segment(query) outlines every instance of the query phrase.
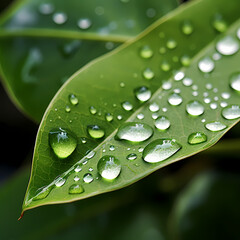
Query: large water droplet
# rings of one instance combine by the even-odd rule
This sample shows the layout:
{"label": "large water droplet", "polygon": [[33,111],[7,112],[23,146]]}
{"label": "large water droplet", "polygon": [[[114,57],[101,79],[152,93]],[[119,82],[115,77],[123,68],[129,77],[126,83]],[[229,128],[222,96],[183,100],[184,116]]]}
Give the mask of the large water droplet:
{"label": "large water droplet", "polygon": [[90,28],[92,24],[91,20],[87,18],[81,18],[83,19],[79,19],[77,23],[77,24],[80,29],[85,30]]}
{"label": "large water droplet", "polygon": [[190,134],[188,138],[188,143],[193,145],[202,143],[207,141],[207,136],[203,133],[199,132],[195,132],[195,133]]}
{"label": "large water droplet", "polygon": [[87,130],[89,134],[92,138],[99,139],[103,137],[104,137],[105,133],[103,129],[97,125],[88,125],[87,128]]}
{"label": "large water droplet", "polygon": [[153,71],[149,68],[146,68],[143,72],[143,77],[148,80],[149,80],[153,79],[155,75]]}
{"label": "large water droplet", "polygon": [[216,45],[216,47],[217,51],[223,55],[232,55],[238,51],[239,49],[239,45],[238,41],[233,38],[234,37],[229,36],[225,36],[225,37],[218,41]]}
{"label": "large water droplet", "polygon": [[230,78],[230,84],[231,88],[239,92],[240,92],[240,72],[239,72],[232,74]]}
{"label": "large water droplet", "polygon": [[229,120],[231,120],[236,119],[240,117],[240,109],[239,105],[233,105],[229,107],[223,109],[222,112],[223,117]]}
{"label": "large water droplet", "polygon": [[118,130],[115,137],[118,140],[125,140],[133,142],[141,142],[146,140],[150,138],[153,134],[153,130],[149,125],[141,123],[131,122],[127,122],[123,124]]}
{"label": "large water droplet", "polygon": [[75,135],[67,130],[62,128],[56,128],[58,129],[54,129],[49,132],[49,143],[50,145],[57,157],[62,159],[66,158],[72,154],[72,153],[75,149],[77,145],[77,139]]}
{"label": "large water droplet", "polygon": [[56,24],[60,25],[64,24],[67,20],[67,15],[66,14],[62,12],[57,12],[59,13],[55,13],[53,16],[53,20]]}
{"label": "large water droplet", "polygon": [[210,57],[206,57],[202,59],[201,59],[198,64],[198,66],[201,72],[202,71],[204,73],[209,73],[213,71],[215,66],[215,64],[211,59]]}
{"label": "large water droplet", "polygon": [[97,168],[99,173],[103,178],[108,180],[112,180],[116,178],[117,178],[120,173],[121,169],[121,166],[120,161],[113,156],[106,155],[108,156],[103,156],[99,161],[97,165]]}
{"label": "large water droplet", "polygon": [[72,105],[77,105],[78,103],[78,99],[74,94],[70,94],[69,96],[69,100]]}
{"label": "large water droplet", "polygon": [[174,93],[170,95],[168,99],[169,104],[173,105],[174,106],[180,105],[181,104],[183,100],[181,96],[175,93]]}
{"label": "large water droplet", "polygon": [[207,129],[214,132],[223,130],[224,129],[227,127],[226,125],[220,122],[214,121],[216,122],[207,123],[205,126]]}
{"label": "large water droplet", "polygon": [[84,188],[80,185],[78,184],[74,184],[70,186],[69,189],[68,193],[71,194],[80,194],[84,192]]}
{"label": "large water droplet", "polygon": [[138,156],[134,153],[129,153],[131,154],[127,155],[126,159],[132,161],[136,159],[137,157]]}
{"label": "large water droplet", "polygon": [[187,113],[193,116],[199,116],[204,113],[204,107],[200,102],[196,101],[191,101],[186,105],[186,109]]}
{"label": "large water droplet", "polygon": [[191,21],[187,20],[186,20],[184,21],[183,21],[181,29],[182,31],[185,35],[189,35],[192,34],[192,33],[194,29]]}
{"label": "large water droplet", "polygon": [[152,57],[153,56],[153,52],[151,48],[147,45],[145,46],[143,46],[140,51],[140,56],[143,58],[148,59]]}
{"label": "large water droplet", "polygon": [[143,86],[142,87],[136,88],[134,91],[135,95],[137,98],[139,100],[143,102],[145,102],[150,99],[151,95],[151,92],[147,87]]}
{"label": "large water droplet", "polygon": [[227,23],[226,22],[223,18],[222,15],[218,14],[215,14],[214,18],[212,22],[212,26],[219,32],[221,32],[221,33],[226,31],[227,27]]}
{"label": "large water droplet", "polygon": [[175,141],[171,139],[157,139],[146,146],[143,152],[143,157],[144,161],[151,163],[156,163],[164,160],[170,157],[175,154],[175,153],[181,149],[181,145],[179,144]]}
{"label": "large water droplet", "polygon": [[157,129],[161,130],[165,130],[169,128],[170,126],[170,122],[168,118],[164,116],[159,116],[155,121],[155,125]]}
{"label": "large water droplet", "polygon": [[86,183],[91,183],[93,181],[93,177],[92,174],[88,173],[83,176],[83,181]]}
{"label": "large water droplet", "polygon": [[130,102],[126,101],[122,103],[122,105],[123,109],[127,111],[131,111],[133,108],[133,106]]}
{"label": "large water droplet", "polygon": [[33,201],[38,200],[39,200],[43,199],[47,197],[51,191],[52,188],[48,187],[42,187],[40,188],[36,191],[36,195],[34,196]]}

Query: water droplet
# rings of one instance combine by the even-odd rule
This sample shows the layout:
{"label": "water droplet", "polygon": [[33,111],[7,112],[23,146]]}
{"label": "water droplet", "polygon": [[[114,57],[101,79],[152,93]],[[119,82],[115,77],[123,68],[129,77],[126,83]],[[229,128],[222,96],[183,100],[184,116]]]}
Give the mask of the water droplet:
{"label": "water droplet", "polygon": [[230,94],[226,92],[223,92],[221,95],[222,98],[225,99],[229,99],[230,98]]}
{"label": "water droplet", "polygon": [[169,81],[164,81],[162,85],[162,88],[165,90],[170,90],[172,87],[172,83]]}
{"label": "water droplet", "polygon": [[212,25],[215,29],[216,30],[219,32],[221,32],[221,33],[226,31],[227,27],[227,24],[223,18],[222,15],[218,14],[215,14],[214,18],[212,22]]}
{"label": "water droplet", "polygon": [[93,170],[93,168],[90,167],[89,170],[91,173]]}
{"label": "water droplet", "polygon": [[91,183],[93,181],[93,177],[92,174],[88,173],[83,176],[83,181],[86,183]]}
{"label": "water droplet", "polygon": [[114,145],[110,145],[109,149],[110,151],[114,151],[115,149]]}
{"label": "water droplet", "polygon": [[231,88],[239,92],[240,92],[240,72],[239,72],[232,74],[230,78],[230,84]]}
{"label": "water droplet", "polygon": [[71,110],[70,105],[69,107],[68,104],[65,108],[65,110],[68,114]]}
{"label": "water droplet", "polygon": [[72,105],[77,105],[78,103],[78,99],[74,94],[70,94],[69,96],[69,100]]}
{"label": "water droplet", "polygon": [[210,57],[206,57],[202,59],[201,59],[198,64],[198,66],[201,72],[205,73],[209,73],[213,71],[215,66],[215,64],[211,59]]}
{"label": "water droplet", "polygon": [[79,181],[81,179],[77,176],[75,176],[74,179],[75,182]]}
{"label": "water droplet", "polygon": [[159,114],[155,112],[155,113],[152,114],[152,118],[155,119],[157,119],[159,115]]}
{"label": "water droplet", "polygon": [[138,156],[134,153],[130,153],[132,154],[127,155],[126,159],[131,161],[136,159],[137,157]]}
{"label": "water droplet", "polygon": [[112,42],[106,42],[105,47],[107,50],[112,50],[114,47],[114,43]]}
{"label": "water droplet", "polygon": [[94,115],[97,113],[97,109],[93,106],[90,106],[89,109],[90,113]]}
{"label": "water droplet", "polygon": [[207,90],[211,90],[213,87],[211,83],[207,83],[205,87],[206,87]]}
{"label": "water droplet", "polygon": [[185,76],[184,72],[180,71],[177,71],[174,76],[174,80],[177,81],[178,81],[182,80]]}
{"label": "water droplet", "polygon": [[210,106],[210,108],[214,110],[217,109],[217,105],[218,107],[217,103],[211,103]]}
{"label": "water droplet", "polygon": [[223,55],[232,55],[236,53],[239,49],[239,44],[233,37],[229,36],[225,36],[225,37],[218,41],[216,45],[216,47],[217,51]]}
{"label": "water droplet", "polygon": [[79,19],[77,23],[77,24],[80,29],[85,30],[90,28],[92,24],[91,20],[87,18],[81,18],[83,19]]}
{"label": "water droplet", "polygon": [[197,91],[193,91],[192,94],[192,95],[196,97],[197,95],[198,97],[198,92]]}
{"label": "water droplet", "polygon": [[143,152],[144,148],[143,147],[139,147],[138,151],[139,153]]}
{"label": "water droplet", "polygon": [[223,109],[224,108],[228,106],[229,105],[225,102],[221,102],[220,105]]}
{"label": "water droplet", "polygon": [[216,52],[216,53],[213,54],[212,57],[213,60],[217,61],[221,59],[221,54],[220,54]]}
{"label": "water droplet", "polygon": [[170,71],[171,67],[171,65],[167,62],[169,61],[163,61],[161,65],[161,69],[165,72],[166,72]]}
{"label": "water droplet", "polygon": [[229,120],[231,120],[236,119],[240,117],[240,109],[239,105],[233,105],[229,107],[223,109],[222,112],[223,117]]}
{"label": "water droplet", "polygon": [[145,46],[143,46],[140,51],[140,56],[145,59],[148,59],[152,57],[153,56],[153,52],[151,48],[147,45]]}
{"label": "water droplet", "polygon": [[64,159],[65,158],[69,157],[75,149],[77,145],[77,140],[75,136],[67,130],[62,128],[56,128],[58,129],[54,129],[49,132],[49,143],[52,149],[58,158]]}
{"label": "water droplet", "polygon": [[106,113],[105,118],[108,122],[111,122],[113,119],[113,115],[110,113]]}
{"label": "water droplet", "polygon": [[56,180],[55,185],[56,187],[60,187],[64,185],[66,181],[67,180],[61,177],[58,177]]}
{"label": "water droplet", "polygon": [[[81,44],[81,41],[79,40],[74,40],[72,41],[67,43],[62,46],[60,50],[61,50],[62,55],[66,58],[67,58],[74,55],[77,51],[79,48]],[[66,81],[65,79],[64,82]],[[68,77],[67,78],[68,80]]]}
{"label": "water droplet", "polygon": [[168,98],[169,105],[170,104],[174,106],[177,106],[181,104],[183,100],[181,96],[175,93],[171,94]]}
{"label": "water droplet", "polygon": [[53,13],[54,12],[54,8],[53,4],[49,3],[44,3],[40,5],[39,8],[39,12],[44,15],[48,15]]}
{"label": "water droplet", "polygon": [[138,119],[140,120],[144,119],[144,114],[143,113],[139,113],[137,116]]}
{"label": "water droplet", "polygon": [[164,107],[162,109],[163,112],[167,112],[168,109]]}
{"label": "water droplet", "polygon": [[165,54],[166,52],[166,48],[164,47],[160,47],[159,50],[160,55],[161,54]]}
{"label": "water droplet", "polygon": [[155,74],[154,73],[150,68],[146,68],[143,72],[143,76],[146,80],[150,80],[154,78]]}
{"label": "water droplet", "polygon": [[74,170],[76,172],[80,172],[82,169],[80,165],[77,165]]}
{"label": "water droplet", "polygon": [[191,62],[191,58],[187,55],[183,55],[180,59],[180,61],[183,66],[188,67],[189,66]]}
{"label": "water droplet", "polygon": [[155,125],[157,129],[161,130],[165,130],[169,128],[170,126],[170,122],[168,118],[164,116],[159,116],[155,121]]}
{"label": "water droplet", "polygon": [[104,137],[105,133],[103,129],[97,125],[88,125],[87,128],[87,130],[89,134],[92,138],[99,139],[103,137]]}
{"label": "water droplet", "polygon": [[124,88],[125,87],[125,83],[123,82],[121,82],[120,85],[120,87]]}
{"label": "water droplet", "polygon": [[84,145],[87,141],[86,138],[80,138],[81,141]]}
{"label": "water droplet", "polygon": [[204,113],[204,107],[200,102],[196,101],[191,101],[186,105],[186,109],[187,113],[193,116],[199,116]]}
{"label": "water droplet", "polygon": [[195,133],[190,134],[188,138],[188,143],[192,145],[199,144],[207,141],[207,136],[203,133],[199,132],[195,132]]}
{"label": "water droplet", "polygon": [[141,123],[131,122],[127,122],[120,126],[120,127],[117,132],[115,138],[118,140],[125,140],[133,142],[141,142],[146,140],[150,138],[153,134],[153,130],[149,125]]}
{"label": "water droplet", "polygon": [[122,105],[123,109],[127,111],[131,111],[133,108],[133,106],[130,102],[126,101],[122,103]]}
{"label": "water droplet", "polygon": [[188,86],[187,87],[192,85],[193,84],[193,80],[189,78],[184,78],[183,81],[182,81],[184,86]]}
{"label": "water droplet", "polygon": [[181,29],[182,31],[185,35],[189,35],[192,34],[192,33],[194,29],[191,21],[187,20],[186,20],[184,21],[183,21]]}
{"label": "water droplet", "polygon": [[47,197],[51,191],[52,188],[48,187],[43,187],[39,188],[36,192],[36,195],[34,196],[33,201],[39,200],[43,199]]}
{"label": "water droplet", "polygon": [[59,13],[55,13],[53,16],[53,20],[56,24],[60,25],[64,24],[67,20],[67,15],[66,14],[62,12],[57,12]]}
{"label": "water droplet", "polygon": [[149,105],[149,109],[151,112],[155,112],[159,111],[159,105],[155,102],[154,102]]}
{"label": "water droplet", "polygon": [[177,42],[173,39],[169,39],[166,44],[167,48],[170,49],[175,49],[177,46]]}
{"label": "water droplet", "polygon": [[94,157],[95,153],[94,151],[90,150],[89,149],[86,153],[86,158],[90,159]]}
{"label": "water droplet", "polygon": [[117,118],[118,120],[122,120],[123,116],[122,118],[122,115],[118,115]]}
{"label": "water droplet", "polygon": [[84,188],[80,185],[78,184],[74,184],[70,186],[69,189],[68,193],[71,194],[80,194],[84,192]]}
{"label": "water droplet", "polygon": [[148,8],[146,12],[147,17],[152,18],[156,16],[156,10],[153,8]]}
{"label": "water droplet", "polygon": [[136,88],[134,91],[135,95],[137,98],[139,100],[143,102],[145,102],[149,100],[151,96],[151,92],[148,87],[142,86],[143,87]]}
{"label": "water droplet", "polygon": [[211,99],[209,98],[204,98],[204,102],[207,104],[209,104],[211,101]]}
{"label": "water droplet", "polygon": [[171,139],[157,139],[146,146],[143,152],[143,157],[144,161],[151,163],[156,163],[164,160],[170,157],[175,154],[175,153],[181,149],[181,145]]}
{"label": "water droplet", "polygon": [[226,125],[220,122],[215,121],[215,122],[208,123],[205,125],[206,129],[207,129],[214,132],[223,130],[224,129],[227,127]]}

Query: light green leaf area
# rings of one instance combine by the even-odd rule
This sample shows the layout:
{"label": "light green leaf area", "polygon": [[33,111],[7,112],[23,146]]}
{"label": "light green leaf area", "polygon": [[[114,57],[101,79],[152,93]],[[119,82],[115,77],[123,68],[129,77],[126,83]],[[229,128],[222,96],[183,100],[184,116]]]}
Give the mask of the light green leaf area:
{"label": "light green leaf area", "polygon": [[[93,62],[75,74],[59,91],[47,109],[39,129],[34,154],[31,178],[23,206],[23,210],[46,204],[51,204],[79,200],[102,193],[115,190],[129,185],[157,170],[167,165],[208,148],[214,144],[233,126],[239,121],[240,113],[239,104],[240,100],[239,91],[239,62],[240,58],[238,32],[240,24],[237,19],[238,13],[239,1],[231,1],[226,8],[225,1],[210,0],[193,2],[178,9],[168,16],[158,21],[134,41],[121,47],[102,58]],[[191,57],[190,65],[185,63],[189,67],[182,67],[180,60],[186,55]],[[221,31],[226,30],[224,34],[216,37],[216,28]],[[163,54],[159,53],[159,49],[165,49],[167,53]],[[223,15],[223,19],[219,20],[219,14]],[[147,67],[147,74],[142,74]],[[154,76],[149,80],[149,73]],[[152,97],[147,101],[151,93]]]}
{"label": "light green leaf area", "polygon": [[33,1],[27,0],[22,1],[17,1],[15,5],[6,12],[0,20],[0,64],[1,74],[7,89],[17,106],[33,119],[39,123],[51,99],[63,83],[77,70],[91,60],[108,52],[139,33],[156,20],[177,6],[177,0],[149,0],[151,1],[139,0],[124,1],[118,0],[105,0],[100,2],[97,0],[88,1],[68,0],[54,0],[50,1],[38,0]]}

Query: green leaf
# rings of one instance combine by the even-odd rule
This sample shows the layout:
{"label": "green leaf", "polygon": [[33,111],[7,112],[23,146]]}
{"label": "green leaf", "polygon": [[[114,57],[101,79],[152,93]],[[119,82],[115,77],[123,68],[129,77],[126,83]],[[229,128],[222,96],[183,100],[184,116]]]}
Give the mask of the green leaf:
{"label": "green leaf", "polygon": [[[213,145],[233,126],[239,121],[239,92],[235,91],[230,87],[229,80],[233,73],[239,71],[238,65],[240,57],[239,51],[232,55],[224,56],[216,52],[216,47],[225,35],[229,37],[225,43],[231,43],[227,51],[240,45],[235,33],[239,27],[238,14],[239,1],[231,1],[226,9],[225,1],[206,0],[193,2],[175,11],[168,16],[159,20],[134,41],[121,47],[98,60],[93,62],[78,72],[62,87],[49,106],[40,125],[35,148],[31,178],[23,206],[23,210],[42,205],[60,203],[82,199],[102,193],[115,190],[129,185],[157,170],[169,164],[197,153]],[[181,66],[180,60],[185,54],[192,58],[190,66],[178,71]],[[218,28],[232,24],[228,31],[217,38],[216,30],[211,23]],[[147,68],[151,68],[155,75],[153,79],[148,80],[143,77],[142,72]],[[192,24],[193,32],[189,35],[183,34],[182,29],[183,23]],[[63,154],[58,154],[59,147],[67,156],[72,149],[75,138],[78,142],[77,147],[69,157],[62,159]],[[166,64],[162,71],[160,67],[164,61],[169,61],[172,71],[166,71]],[[73,184],[78,184],[78,194],[68,194]],[[147,87],[153,95],[149,101],[142,103],[139,99],[146,100],[149,96],[149,91],[145,92]],[[211,73],[204,73],[199,70],[199,62],[201,70],[213,68]],[[230,113],[232,119],[225,119],[229,112],[235,112],[234,118]],[[167,52],[164,56],[158,52],[163,47]],[[53,133],[60,142],[50,140]],[[162,86],[163,80],[170,78],[169,82]],[[219,16],[220,12],[225,19],[219,22]],[[167,130],[157,130],[156,125]],[[210,98],[213,104],[209,104],[206,98]],[[154,118],[160,116],[157,125]],[[189,87],[189,77],[193,82]],[[210,131],[214,127],[220,131]],[[108,182],[105,178],[114,180]],[[169,83],[171,88],[167,90]],[[136,99],[136,93],[140,93]],[[168,123],[167,118],[170,122],[170,128]]]}
{"label": "green leaf", "polygon": [[[63,83],[77,70],[91,60],[111,50],[135,36],[156,20],[177,6],[177,0],[152,0],[148,1],[142,0],[120,1],[122,0],[102,1],[92,0],[90,4],[88,1],[68,0],[49,1],[37,0],[34,1],[28,0],[18,1],[0,20],[0,67],[5,86],[16,105],[34,120],[40,122],[43,114],[53,96]],[[65,16],[66,23],[56,24],[53,19],[62,22]],[[63,12],[66,15],[56,15]]]}

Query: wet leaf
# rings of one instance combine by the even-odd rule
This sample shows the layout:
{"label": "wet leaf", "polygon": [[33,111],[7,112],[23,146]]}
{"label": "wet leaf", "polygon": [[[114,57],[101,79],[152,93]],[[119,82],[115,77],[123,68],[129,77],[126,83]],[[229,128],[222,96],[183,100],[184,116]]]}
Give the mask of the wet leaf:
{"label": "wet leaf", "polygon": [[[238,18],[239,1],[230,1],[227,9],[224,1],[207,0],[194,2],[180,8],[164,18],[159,20],[134,41],[93,62],[75,74],[61,89],[52,101],[43,118],[38,134],[35,148],[31,178],[24,202],[23,210],[46,204],[52,204],[77,200],[124,187],[133,183],[155,171],[167,165],[207,149],[214,144],[233,126],[239,121],[239,92],[231,86],[230,77],[239,70],[240,53],[238,47],[240,43],[238,38],[240,24]],[[58,128],[58,147],[67,150],[73,136],[77,139],[77,145],[73,152],[66,158],[58,158],[54,151],[49,133]],[[145,78],[142,72],[149,67],[155,74],[151,80]],[[84,189],[81,193],[75,194],[68,193],[73,184]],[[220,14],[225,18],[219,31],[219,24],[215,23],[216,13]],[[181,63],[182,56],[187,56],[191,59],[188,67]],[[182,27],[187,23],[191,23],[192,29],[191,34]],[[217,35],[225,23],[227,30],[223,34]],[[159,53],[159,49],[166,49],[166,54]],[[74,104],[70,103],[73,96],[77,99]],[[66,105],[71,109],[66,111]],[[231,49],[231,54],[226,55]],[[69,149],[74,149],[72,144]]]}

